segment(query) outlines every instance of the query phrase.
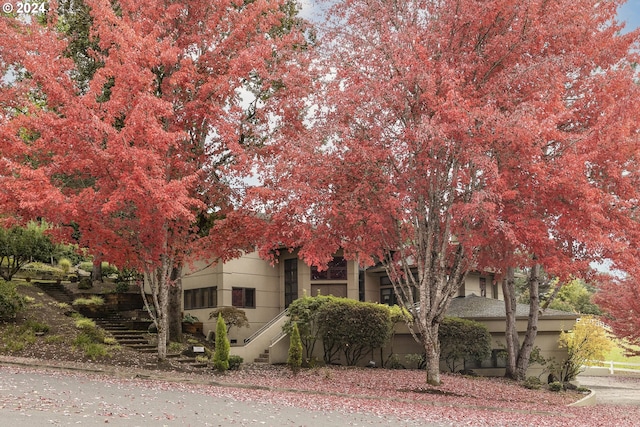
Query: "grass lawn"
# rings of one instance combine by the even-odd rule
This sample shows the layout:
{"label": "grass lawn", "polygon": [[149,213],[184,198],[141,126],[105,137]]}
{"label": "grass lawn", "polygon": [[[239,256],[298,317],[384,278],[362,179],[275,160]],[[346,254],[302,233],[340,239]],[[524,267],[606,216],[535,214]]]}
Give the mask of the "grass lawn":
{"label": "grass lawn", "polygon": [[[612,361],[616,362],[615,368],[633,369],[640,370],[640,356],[629,357],[625,356],[625,352],[619,340],[615,339],[611,339],[614,344],[611,350],[605,357],[605,361]],[[632,346],[633,349],[640,352],[640,347]],[[617,363],[628,363],[632,365],[621,365]],[[639,366],[632,366],[637,365]]]}

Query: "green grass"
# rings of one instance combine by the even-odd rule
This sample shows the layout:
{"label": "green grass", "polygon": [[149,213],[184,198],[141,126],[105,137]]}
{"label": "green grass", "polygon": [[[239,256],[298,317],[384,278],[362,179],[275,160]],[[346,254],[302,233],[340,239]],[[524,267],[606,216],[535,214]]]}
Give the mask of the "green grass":
{"label": "green grass", "polygon": [[[605,357],[604,361],[611,361],[616,362],[615,368],[622,369],[633,369],[640,370],[640,366],[634,366],[630,365],[626,366],[619,363],[640,364],[640,356],[629,357],[625,356],[625,351],[621,344],[619,340],[615,339],[611,339],[614,344],[612,348],[609,353]],[[640,347],[632,346],[634,350],[640,351]]]}

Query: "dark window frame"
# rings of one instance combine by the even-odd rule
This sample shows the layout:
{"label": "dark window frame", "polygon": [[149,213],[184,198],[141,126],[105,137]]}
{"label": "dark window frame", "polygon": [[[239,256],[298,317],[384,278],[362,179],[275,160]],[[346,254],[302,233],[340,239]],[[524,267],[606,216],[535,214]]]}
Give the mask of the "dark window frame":
{"label": "dark window frame", "polygon": [[240,287],[232,287],[232,306],[239,308],[256,308],[256,288]]}
{"label": "dark window frame", "polygon": [[183,290],[183,302],[184,310],[190,310],[212,308],[217,308],[217,285],[212,287],[206,287]]}
{"label": "dark window frame", "polygon": [[310,277],[310,281],[326,281],[337,280],[344,281],[348,279],[348,261],[343,257],[339,256],[335,256],[328,264],[326,269],[319,271],[317,266],[311,266]]}

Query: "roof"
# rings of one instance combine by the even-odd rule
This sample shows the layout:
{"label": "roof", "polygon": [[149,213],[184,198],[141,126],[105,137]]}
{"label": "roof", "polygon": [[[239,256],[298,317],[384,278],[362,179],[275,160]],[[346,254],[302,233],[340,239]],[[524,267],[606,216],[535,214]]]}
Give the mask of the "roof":
{"label": "roof", "polygon": [[[447,312],[447,316],[465,318],[481,319],[494,318],[505,318],[506,316],[504,301],[490,298],[480,297],[472,293],[467,296],[454,298],[451,303]],[[578,314],[552,309],[547,309],[544,313],[540,315],[540,318],[569,318],[574,319],[579,317]],[[516,304],[516,318],[527,318],[529,313],[529,305],[525,304]]]}

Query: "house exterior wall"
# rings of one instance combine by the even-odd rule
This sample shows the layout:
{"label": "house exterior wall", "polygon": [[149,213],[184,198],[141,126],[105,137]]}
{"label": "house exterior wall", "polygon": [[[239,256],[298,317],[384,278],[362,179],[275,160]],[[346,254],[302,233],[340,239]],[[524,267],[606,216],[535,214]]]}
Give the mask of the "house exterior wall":
{"label": "house exterior wall", "polygon": [[241,343],[254,332],[275,317],[282,311],[280,277],[278,266],[273,266],[258,257],[257,253],[249,253],[240,258],[208,267],[201,263],[196,263],[191,270],[186,272],[182,280],[183,292],[201,288],[216,287],[217,306],[184,310],[184,312],[196,317],[203,322],[203,331],[205,335],[216,329],[216,319],[209,319],[209,315],[215,308],[228,307],[232,306],[233,300],[232,293],[234,288],[255,289],[255,307],[238,307],[245,311],[250,324],[250,328],[231,328],[228,338],[234,343]]}
{"label": "house exterior wall", "polygon": [[[261,338],[255,349],[242,347],[246,340],[286,309],[285,292],[285,263],[290,260],[289,265],[296,266],[294,296],[315,295],[318,290],[325,295],[345,296],[352,299],[361,299],[359,284],[360,269],[356,261],[346,261],[346,275],[339,279],[319,279],[312,277],[312,268],[299,258],[296,251],[282,253],[274,267],[254,253],[249,253],[240,258],[212,266],[197,265],[183,277],[183,292],[201,288],[216,287],[217,308],[233,306],[233,288],[255,289],[255,307],[241,307],[246,313],[250,323],[250,328],[232,328],[228,334],[232,345],[232,353],[241,355],[248,363],[269,347],[270,363],[285,363],[288,347],[288,337],[280,338],[281,328],[268,330],[269,336]],[[361,364],[367,364],[371,359],[379,367],[393,353],[402,365],[410,367],[410,363],[406,356],[425,353],[420,344],[416,342],[404,325],[397,330],[393,343],[382,351],[377,350]],[[566,318],[540,319],[536,345],[542,349],[544,357],[566,358],[566,351],[558,348],[558,331],[571,329],[575,323],[575,316]],[[467,275],[464,286],[459,291],[460,296],[474,295],[502,299],[502,287],[493,283],[493,276],[486,273],[472,272]],[[364,272],[364,301],[381,303],[381,278],[386,273],[381,269],[371,269]],[[472,319],[486,324],[492,336],[492,348],[496,350],[505,348],[505,317]],[[198,317],[204,324],[203,331],[205,335],[214,330],[216,319],[209,320],[209,315],[216,307],[185,309],[185,313]],[[504,375],[504,368],[472,368],[475,372],[490,375]],[[517,324],[519,333],[523,336],[526,329],[526,318],[519,318]],[[542,370],[535,366],[531,368],[532,375],[538,375]],[[314,355],[322,361],[322,352]],[[481,279],[485,284],[483,293]]]}
{"label": "house exterior wall", "polygon": [[[369,355],[361,360],[359,364],[364,367],[372,361],[378,366],[382,366],[392,355],[404,367],[410,369],[416,369],[416,356],[424,355],[424,348],[416,341],[405,325],[398,325],[392,343],[383,349],[376,349]],[[559,331],[572,329],[575,319],[568,318],[566,319],[541,319],[535,345],[540,348],[540,355],[546,359],[561,361],[567,359],[567,351],[558,346]],[[501,351],[506,349],[505,332],[505,320],[496,319],[487,321],[483,319],[479,321],[488,326],[491,334],[492,351]],[[466,367],[483,376],[505,376],[504,364],[491,366],[493,359],[488,359],[483,363],[483,367],[470,366]],[[287,337],[277,344],[280,351],[273,351],[270,363],[286,363],[289,341]],[[546,366],[534,364],[528,368],[527,376],[537,376],[546,381],[545,375],[549,373]],[[520,340],[522,340],[526,331],[526,319],[518,319],[517,324]],[[323,361],[322,345],[317,345],[314,354],[315,360]],[[444,361],[441,361],[440,368],[444,373],[449,370]],[[343,359],[338,359],[337,363],[345,363]]]}

